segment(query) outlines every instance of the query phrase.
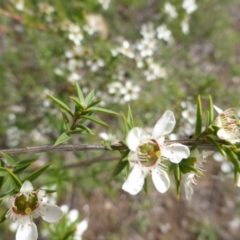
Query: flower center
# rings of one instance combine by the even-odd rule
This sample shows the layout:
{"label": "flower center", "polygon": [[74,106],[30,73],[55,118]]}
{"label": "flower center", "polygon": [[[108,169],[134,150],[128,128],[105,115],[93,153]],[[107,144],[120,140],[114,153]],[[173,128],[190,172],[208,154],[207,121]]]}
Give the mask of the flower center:
{"label": "flower center", "polygon": [[140,145],[139,148],[138,153],[138,157],[141,162],[143,166],[148,166],[146,167],[153,166],[161,156],[161,153],[160,148],[156,141],[154,140],[150,140],[152,141],[149,141]]}
{"label": "flower center", "polygon": [[23,194],[17,195],[14,202],[14,207],[11,209],[17,214],[24,215],[28,215],[32,213],[38,206],[38,198],[36,193],[34,192],[32,193],[27,195]]}

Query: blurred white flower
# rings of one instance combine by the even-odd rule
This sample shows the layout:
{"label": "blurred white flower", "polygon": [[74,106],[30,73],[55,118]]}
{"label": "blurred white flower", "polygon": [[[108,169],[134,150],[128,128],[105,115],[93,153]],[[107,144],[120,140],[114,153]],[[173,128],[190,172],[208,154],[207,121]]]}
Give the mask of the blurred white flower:
{"label": "blurred white flower", "polygon": [[96,59],[90,60],[92,59],[87,60],[86,65],[90,67],[90,69],[92,72],[96,72],[101,68],[105,66],[105,63],[103,59],[99,58],[100,59]]}
{"label": "blurred white flower", "polygon": [[56,222],[56,221],[60,220],[63,214],[62,210],[58,206],[46,203],[42,203],[45,196],[45,191],[42,190],[34,191],[32,184],[28,181],[25,181],[22,186],[19,193],[18,193],[13,197],[9,198],[8,204],[10,208],[6,214],[6,218],[8,218],[19,223],[19,226],[16,235],[16,240],[37,240],[38,234],[37,227],[33,221],[33,217],[34,218],[41,216],[44,220],[50,223]]}
{"label": "blurred white flower", "polygon": [[172,40],[172,34],[170,30],[168,29],[166,25],[162,25],[160,26],[156,29],[157,31],[157,35],[158,39],[161,39],[167,42],[171,42]]}
{"label": "blurred white flower", "polygon": [[137,99],[139,97],[140,87],[135,85],[135,87],[131,81],[127,81],[124,86],[120,89],[120,92],[123,96],[123,98],[125,102],[129,102],[129,101]]}
{"label": "blurred white flower", "polygon": [[149,81],[157,80],[158,79],[162,78],[166,78],[167,74],[166,69],[161,66],[158,64],[154,62],[152,58],[148,58],[150,59],[147,59],[148,67],[148,69],[144,71],[144,75],[146,76],[146,80]]}
{"label": "blurred white flower", "polygon": [[186,16],[181,23],[181,27],[183,34],[187,35],[187,33],[188,35],[190,31],[189,28],[189,16]]}
{"label": "blurred white flower", "polygon": [[51,15],[55,10],[55,8],[51,5],[45,2],[42,2],[38,4],[38,5],[40,12],[41,12],[47,15]]}
{"label": "blurred white flower", "polygon": [[98,1],[102,6],[104,10],[108,10],[110,2],[112,1],[110,0],[98,0]]}
{"label": "blurred white flower", "polygon": [[167,110],[154,126],[152,134],[150,135],[142,130],[141,128],[135,127],[129,131],[126,142],[130,151],[128,157],[128,161],[136,163],[132,170],[127,179],[124,183],[122,187],[123,190],[128,192],[133,195],[139,193],[143,187],[145,177],[151,173],[153,182],[156,188],[159,192],[163,193],[167,191],[170,185],[170,181],[168,176],[166,172],[166,166],[162,164],[162,161],[168,160],[174,163],[179,163],[183,158],[187,158],[190,153],[189,148],[179,143],[169,144],[170,145],[164,144],[165,138],[164,136],[172,132],[173,128],[175,127],[176,121],[173,112]]}
{"label": "blurred white flower", "polygon": [[19,11],[24,11],[24,9],[25,5],[24,0],[11,0],[11,3],[14,4],[15,8]]}
{"label": "blurred white flower", "polygon": [[187,14],[191,14],[195,11],[196,11],[198,7],[195,1],[196,0],[184,0],[182,4],[183,10],[184,8]]}
{"label": "blurred white flower", "polygon": [[140,54],[142,58],[148,57],[153,55],[156,49],[156,40],[154,39],[142,39],[137,45],[137,49],[138,49]]}
{"label": "blurred white flower", "polygon": [[82,76],[75,72],[74,72],[70,73],[70,74],[67,78],[67,79],[70,83],[74,83],[75,81],[79,81],[82,77]]}
{"label": "blurred white flower", "polygon": [[131,47],[130,43],[128,41],[124,40],[122,43],[122,46],[119,48],[118,49],[119,52],[123,55],[127,57],[132,59],[132,57],[133,59],[135,55],[132,48]]}
{"label": "blurred white flower", "polygon": [[176,8],[171,4],[172,3],[166,2],[164,6],[164,10],[167,15],[169,16],[169,18],[173,19],[177,18],[178,14],[176,11]]}
{"label": "blurred white flower", "polygon": [[81,29],[78,25],[74,24],[71,27],[70,25],[69,32],[68,36],[69,40],[73,41],[76,46],[79,46],[84,37]]}
{"label": "blurred white flower", "polygon": [[156,33],[154,28],[154,24],[152,22],[148,22],[150,23],[144,24],[141,26],[140,34],[144,37],[142,38],[146,39],[151,40],[155,38]]}

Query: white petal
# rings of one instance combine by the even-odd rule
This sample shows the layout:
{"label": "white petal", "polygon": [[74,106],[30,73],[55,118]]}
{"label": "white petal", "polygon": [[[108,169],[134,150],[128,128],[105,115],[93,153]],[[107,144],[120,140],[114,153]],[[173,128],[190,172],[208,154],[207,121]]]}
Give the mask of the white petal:
{"label": "white petal", "polygon": [[231,140],[231,136],[230,136],[229,132],[225,131],[225,129],[221,128],[223,129],[218,130],[217,135],[220,139],[223,139],[229,141]]}
{"label": "white petal", "polygon": [[77,224],[75,236],[77,237],[81,237],[86,230],[87,230],[88,226],[88,221],[89,220],[85,219],[83,220],[78,224]]}
{"label": "white petal", "polygon": [[188,147],[184,145],[177,143],[169,145],[163,147],[161,150],[162,156],[166,157],[168,159],[172,162],[175,163],[179,163],[183,158],[187,158],[190,154],[190,151]]}
{"label": "white petal", "polygon": [[63,214],[63,212],[60,207],[56,206],[57,205],[48,204],[44,204],[40,206],[39,206],[41,214],[41,215],[43,219],[44,220],[51,223],[56,222],[60,220]]}
{"label": "white petal", "polygon": [[76,221],[78,219],[79,215],[79,211],[77,209],[73,209],[71,210],[70,210],[67,217],[68,217],[68,219],[71,223]]}
{"label": "white petal", "polygon": [[124,183],[122,187],[123,190],[133,195],[135,195],[140,192],[142,188],[143,188],[145,175],[144,174],[139,166],[140,165],[135,165],[133,169],[129,175],[127,179]]}
{"label": "white petal", "polygon": [[32,192],[34,189],[30,181],[26,180],[26,182],[25,180],[20,190],[21,193]]}
{"label": "white petal", "polygon": [[219,108],[215,105],[213,106],[214,108],[217,112],[218,114],[219,112],[219,114],[223,112],[223,110]]}
{"label": "white petal", "polygon": [[38,233],[36,225],[32,222],[27,224],[21,225],[20,224],[16,234],[16,240],[37,240],[38,236]]}
{"label": "white petal", "polygon": [[171,133],[175,126],[176,122],[173,112],[169,110],[168,109],[158,121],[154,127],[152,135],[155,138],[157,138],[164,135]]}
{"label": "white petal", "polygon": [[192,187],[189,185],[184,184],[186,185],[184,185],[185,191],[186,199],[190,201],[192,197],[194,191]]}
{"label": "white petal", "polygon": [[129,152],[128,156],[128,160],[132,162],[136,162],[138,160],[138,156],[137,152]]}
{"label": "white petal", "polygon": [[136,127],[130,130],[126,139],[127,144],[130,150],[132,151],[136,151],[138,147],[140,144],[141,139],[141,135],[142,129],[138,127]]}
{"label": "white petal", "polygon": [[152,170],[152,179],[155,186],[157,190],[161,193],[163,193],[167,191],[170,186],[170,181],[168,176],[166,172],[160,169],[156,168]]}

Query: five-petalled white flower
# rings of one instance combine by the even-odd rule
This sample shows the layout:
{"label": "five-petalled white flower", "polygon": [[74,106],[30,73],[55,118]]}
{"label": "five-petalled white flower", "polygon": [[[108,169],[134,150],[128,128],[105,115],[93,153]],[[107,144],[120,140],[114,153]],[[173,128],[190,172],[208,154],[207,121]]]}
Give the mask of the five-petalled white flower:
{"label": "five-petalled white flower", "polygon": [[151,136],[138,127],[131,129],[127,137],[126,141],[130,151],[128,158],[128,160],[135,163],[133,168],[127,179],[123,184],[122,189],[133,195],[139,193],[143,187],[145,178],[149,174],[151,174],[153,182],[156,188],[159,192],[163,193],[167,191],[170,185],[170,181],[168,175],[166,171],[167,170],[166,166],[162,162],[167,159],[173,163],[179,163],[183,159],[189,156],[190,152],[188,147],[178,143],[168,144],[164,143],[165,139],[164,136],[172,132],[173,128],[175,127],[176,121],[173,112],[167,110],[155,125]]}
{"label": "five-petalled white flower", "polygon": [[220,128],[217,132],[217,136],[221,139],[228,141],[234,144],[238,142],[240,142],[240,122],[236,109],[232,108],[228,109],[224,111],[219,108],[216,106],[214,106],[215,110],[218,112],[218,116],[216,118],[213,123],[213,125],[218,127]]}
{"label": "five-petalled white flower", "polygon": [[41,216],[44,220],[50,223],[57,222],[62,217],[63,213],[61,209],[57,206],[52,204],[44,203],[43,199],[45,195],[45,191],[43,190],[34,191],[32,184],[28,180],[23,183],[21,188],[19,193],[18,193],[13,197],[9,198],[8,204],[10,208],[6,214],[6,218],[8,218],[19,223],[19,226],[16,235],[16,240],[37,240],[38,234],[37,227],[33,221],[33,217],[34,218]]}

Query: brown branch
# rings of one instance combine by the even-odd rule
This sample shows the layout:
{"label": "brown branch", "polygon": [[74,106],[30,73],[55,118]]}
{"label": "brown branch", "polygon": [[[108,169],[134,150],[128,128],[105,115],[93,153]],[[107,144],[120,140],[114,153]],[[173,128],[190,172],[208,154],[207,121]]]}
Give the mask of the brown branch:
{"label": "brown branch", "polygon": [[[100,144],[64,144],[62,145],[55,146],[51,145],[47,145],[28,147],[19,148],[11,149],[4,149],[0,150],[0,152],[3,152],[11,156],[23,154],[35,154],[45,152],[61,151],[59,152],[68,151],[73,151],[71,152],[77,151],[81,151],[100,150],[104,151],[109,150]],[[165,141],[165,144],[178,143],[184,144],[185,145],[189,147],[193,146],[196,142],[194,139],[184,139],[186,140],[181,140]],[[210,143],[203,143],[198,146],[199,149],[204,150],[216,150],[214,146]],[[118,144],[113,144],[115,145],[111,145],[111,147],[113,151],[117,151],[127,149],[127,148],[123,146]],[[222,143],[222,141],[218,141],[218,143]]]}
{"label": "brown branch", "polygon": [[[10,18],[21,23],[25,22],[24,21],[24,19],[20,16],[7,11],[0,8],[0,15],[2,15],[6,17]],[[26,23],[31,27],[34,27],[44,31],[46,30],[46,27],[43,25],[32,23],[28,22],[30,23]]]}

